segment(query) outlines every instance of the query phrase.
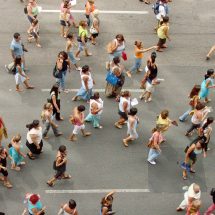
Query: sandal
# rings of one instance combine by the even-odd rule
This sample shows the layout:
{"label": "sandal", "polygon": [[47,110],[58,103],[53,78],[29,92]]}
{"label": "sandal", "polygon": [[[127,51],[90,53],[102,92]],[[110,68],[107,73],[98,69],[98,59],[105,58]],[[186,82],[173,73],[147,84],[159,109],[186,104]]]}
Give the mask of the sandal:
{"label": "sandal", "polygon": [[197,172],[194,170],[190,170],[190,173],[194,173],[193,174]]}
{"label": "sandal", "polygon": [[71,179],[71,175],[67,174],[63,176],[62,175],[62,179]]}
{"label": "sandal", "polygon": [[183,176],[183,180],[187,180],[187,176]]}
{"label": "sandal", "polygon": [[128,145],[127,141],[123,139],[123,143],[125,147],[128,147]]}
{"label": "sandal", "polygon": [[9,181],[5,182],[4,181],[4,186],[8,188],[12,188],[13,187],[12,184],[11,185]]}
{"label": "sandal", "polygon": [[35,160],[35,157],[34,156],[29,154],[28,152],[27,155],[29,158],[29,159],[34,160]]}
{"label": "sandal", "polygon": [[54,184],[47,181],[48,182],[46,182],[48,186],[53,187],[54,185]]}

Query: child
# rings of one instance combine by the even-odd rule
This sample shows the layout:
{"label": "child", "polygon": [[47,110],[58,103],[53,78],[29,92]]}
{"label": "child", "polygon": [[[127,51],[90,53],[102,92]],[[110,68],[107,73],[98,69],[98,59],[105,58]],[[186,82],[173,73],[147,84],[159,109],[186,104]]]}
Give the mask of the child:
{"label": "child", "polygon": [[56,157],[56,161],[55,159],[53,166],[54,170],[56,170],[56,174],[49,180],[47,182],[48,185],[52,187],[53,185],[54,187],[54,182],[58,179],[69,179],[72,177],[68,174],[66,174],[67,155],[67,150],[65,145],[61,145],[58,150]]}
{"label": "child", "polygon": [[67,36],[66,51],[70,59],[70,60],[75,67],[77,71],[80,71],[81,69],[81,67],[78,67],[77,64],[77,60],[81,60],[76,58],[75,58],[73,53],[73,49],[74,45],[77,46],[77,45],[74,41],[74,35],[71,33],[70,32]]}
{"label": "child", "polygon": [[128,77],[131,77],[131,75],[136,69],[139,72],[141,72],[140,68],[142,63],[142,59],[144,55],[142,54],[153,49],[156,49],[157,47],[158,46],[153,46],[149,48],[145,49],[144,50],[143,45],[141,41],[135,41],[134,46],[135,44],[134,54],[135,52],[135,63],[126,73]]}
{"label": "child", "polygon": [[33,20],[29,30],[29,34],[28,41],[31,42],[32,42],[33,38],[34,40],[35,38],[36,46],[40,48],[42,47],[39,42],[39,24],[37,19]]}
{"label": "child", "polygon": [[12,162],[11,169],[13,170],[20,171],[20,167],[21,165],[25,165],[25,162],[23,161],[26,156],[25,154],[20,151],[22,147],[21,144],[21,138],[20,134],[17,135],[12,138],[12,139],[10,144],[8,145],[9,149],[9,154],[12,158]]}

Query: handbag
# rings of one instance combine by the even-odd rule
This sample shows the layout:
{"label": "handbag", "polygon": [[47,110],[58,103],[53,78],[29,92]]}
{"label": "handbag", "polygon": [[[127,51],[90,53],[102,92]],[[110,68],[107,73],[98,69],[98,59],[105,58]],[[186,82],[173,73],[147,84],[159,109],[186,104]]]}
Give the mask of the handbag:
{"label": "handbag", "polygon": [[7,130],[4,126],[3,130],[3,134],[6,139],[8,138],[8,135]]}
{"label": "handbag", "polygon": [[114,86],[117,85],[118,81],[118,79],[112,72],[108,72],[106,77],[106,81],[112,85]]}
{"label": "handbag", "polygon": [[147,145],[148,148],[152,148],[154,144],[153,138],[150,138],[150,139]]}
{"label": "handbag", "polygon": [[127,61],[127,55],[123,50],[122,55],[122,59],[125,61]]}
{"label": "handbag", "polygon": [[98,33],[96,29],[92,26],[91,25],[90,32],[92,34],[97,34]]}

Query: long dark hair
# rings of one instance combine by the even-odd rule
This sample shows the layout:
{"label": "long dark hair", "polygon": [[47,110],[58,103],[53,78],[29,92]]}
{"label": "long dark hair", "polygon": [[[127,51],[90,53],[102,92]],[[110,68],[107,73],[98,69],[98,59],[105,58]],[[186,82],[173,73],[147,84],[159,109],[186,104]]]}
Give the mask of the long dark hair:
{"label": "long dark hair", "polygon": [[25,127],[29,129],[29,131],[33,128],[37,128],[39,125],[39,120],[33,120],[33,122],[29,124],[25,125],[27,126]]}
{"label": "long dark hair", "polygon": [[214,74],[214,69],[208,69],[207,72],[204,77],[205,77],[205,80],[209,78],[210,76]]}
{"label": "long dark hair", "polygon": [[192,98],[197,95],[198,95],[201,89],[201,86],[199,85],[195,85],[191,91],[189,97]]}
{"label": "long dark hair", "polygon": [[208,117],[206,121],[203,125],[202,128],[203,130],[207,128],[212,122],[213,124],[214,118],[212,117]]}
{"label": "long dark hair", "polygon": [[58,84],[54,84],[51,89],[50,91],[50,95],[53,91],[55,94],[56,98],[58,98],[59,90],[59,85]]}

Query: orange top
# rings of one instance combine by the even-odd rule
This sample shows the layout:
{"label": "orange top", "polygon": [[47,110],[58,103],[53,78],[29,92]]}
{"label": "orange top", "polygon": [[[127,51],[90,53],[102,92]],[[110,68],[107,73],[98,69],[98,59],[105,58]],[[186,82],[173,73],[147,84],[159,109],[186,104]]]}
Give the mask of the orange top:
{"label": "orange top", "polygon": [[138,53],[138,51],[142,51],[142,49],[139,49],[135,44],[135,57],[139,59],[143,58],[144,54],[142,53]]}
{"label": "orange top", "polygon": [[92,13],[95,9],[95,5],[93,4],[91,4],[87,1],[85,8],[85,11],[86,15],[90,15],[90,13]]}

